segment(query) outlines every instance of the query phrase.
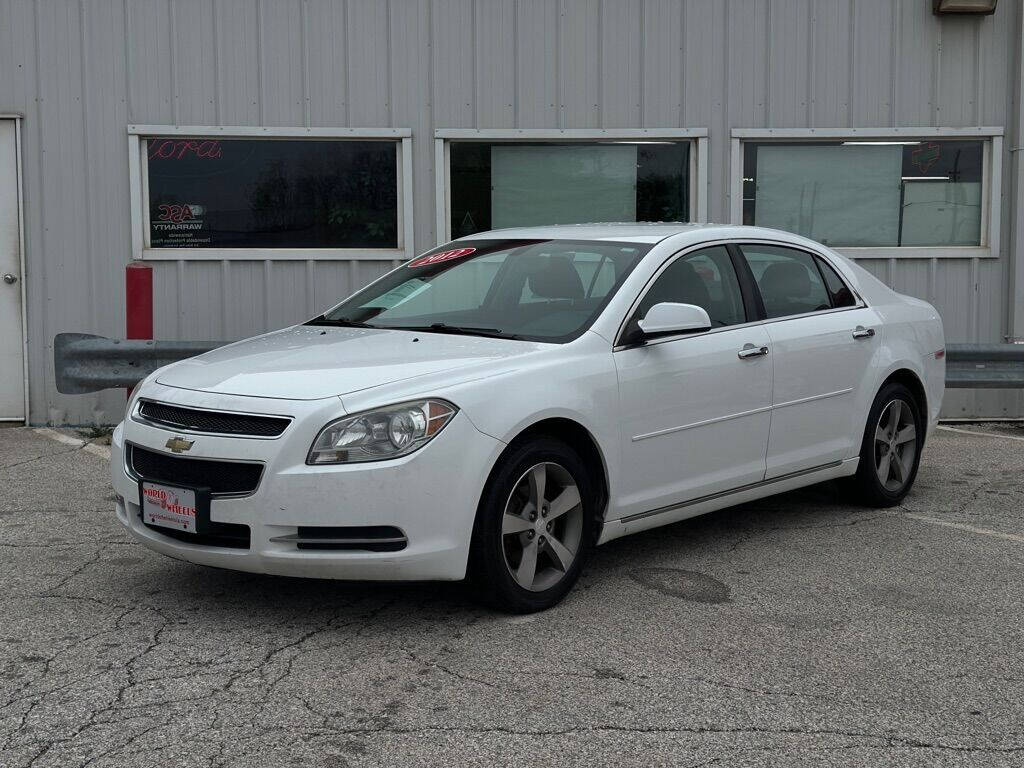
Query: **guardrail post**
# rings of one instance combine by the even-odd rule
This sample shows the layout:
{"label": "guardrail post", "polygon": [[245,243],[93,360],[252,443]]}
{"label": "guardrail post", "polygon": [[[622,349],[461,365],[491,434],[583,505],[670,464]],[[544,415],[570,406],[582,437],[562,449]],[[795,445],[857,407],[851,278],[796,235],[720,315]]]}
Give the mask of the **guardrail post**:
{"label": "guardrail post", "polygon": [[[126,339],[151,340],[153,336],[153,306],[152,269],[151,265],[137,262],[127,264],[125,273],[126,307]],[[128,387],[127,396],[129,399],[134,387]]]}

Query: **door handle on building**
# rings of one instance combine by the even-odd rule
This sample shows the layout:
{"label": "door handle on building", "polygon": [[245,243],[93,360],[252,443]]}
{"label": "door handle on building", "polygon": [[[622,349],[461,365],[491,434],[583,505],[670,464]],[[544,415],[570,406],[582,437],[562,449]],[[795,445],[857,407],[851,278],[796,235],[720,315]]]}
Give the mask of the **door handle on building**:
{"label": "door handle on building", "polygon": [[17,276],[11,273],[5,273],[2,277],[3,281],[7,284],[11,285],[17,282],[18,278]]}

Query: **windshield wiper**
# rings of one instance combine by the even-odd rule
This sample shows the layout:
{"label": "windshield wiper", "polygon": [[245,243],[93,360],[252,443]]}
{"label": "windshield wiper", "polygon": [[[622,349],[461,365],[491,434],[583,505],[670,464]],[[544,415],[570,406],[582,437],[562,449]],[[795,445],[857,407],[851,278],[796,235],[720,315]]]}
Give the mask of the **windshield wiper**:
{"label": "windshield wiper", "polygon": [[495,328],[449,325],[442,322],[438,322],[423,326],[378,326],[386,329],[465,335],[511,339],[518,339],[522,337]]}
{"label": "windshield wiper", "polygon": [[380,326],[374,326],[364,322],[352,320],[348,318],[326,318],[323,314],[306,322],[305,325],[318,326],[350,327],[367,328],[377,328]]}

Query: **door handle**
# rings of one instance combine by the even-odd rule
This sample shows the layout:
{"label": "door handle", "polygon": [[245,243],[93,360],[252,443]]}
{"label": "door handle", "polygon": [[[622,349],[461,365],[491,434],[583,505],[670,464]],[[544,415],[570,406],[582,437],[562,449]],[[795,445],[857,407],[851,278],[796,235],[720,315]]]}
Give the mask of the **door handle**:
{"label": "door handle", "polygon": [[17,282],[18,279],[17,276],[11,273],[5,273],[2,277],[3,281],[7,284],[11,285]]}
{"label": "door handle", "polygon": [[867,328],[858,325],[852,333],[852,338],[857,339],[870,338],[874,336],[875,332],[873,328]]}
{"label": "door handle", "polygon": [[740,359],[746,359],[768,355],[769,351],[767,346],[756,347],[748,342],[737,354]]}

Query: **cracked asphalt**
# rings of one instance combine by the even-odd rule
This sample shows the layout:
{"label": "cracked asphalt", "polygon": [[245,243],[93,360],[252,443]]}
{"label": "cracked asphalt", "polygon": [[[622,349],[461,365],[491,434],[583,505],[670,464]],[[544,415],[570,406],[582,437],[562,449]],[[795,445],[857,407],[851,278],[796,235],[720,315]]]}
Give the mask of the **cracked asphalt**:
{"label": "cracked asphalt", "polygon": [[371,585],[262,577],[202,568],[162,557],[130,542],[115,519],[104,460],[24,429],[0,429],[0,766],[131,766],[622,765],[819,766],[823,765],[1018,766],[1024,764],[1024,454],[1023,429],[993,428],[987,436],[940,431],[927,447],[917,486],[902,508],[883,512],[852,506],[833,483],[727,510],[611,543],[601,549],[566,603],[544,614],[509,618],[477,607],[458,584]]}

